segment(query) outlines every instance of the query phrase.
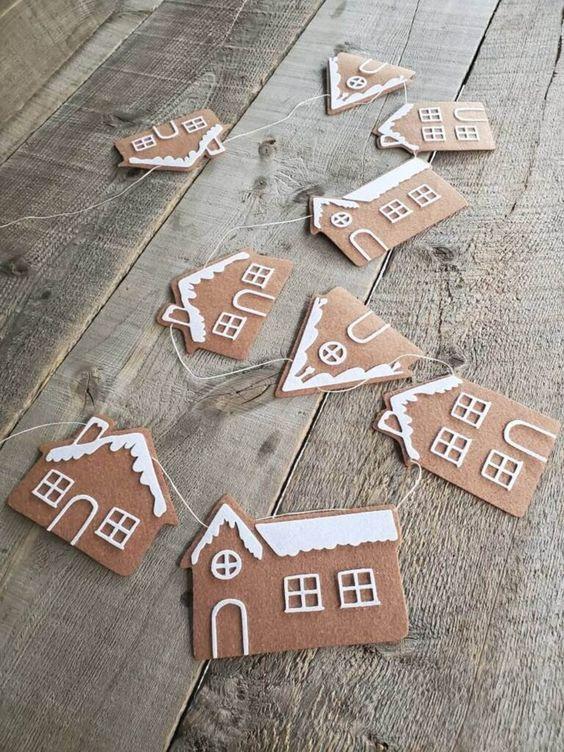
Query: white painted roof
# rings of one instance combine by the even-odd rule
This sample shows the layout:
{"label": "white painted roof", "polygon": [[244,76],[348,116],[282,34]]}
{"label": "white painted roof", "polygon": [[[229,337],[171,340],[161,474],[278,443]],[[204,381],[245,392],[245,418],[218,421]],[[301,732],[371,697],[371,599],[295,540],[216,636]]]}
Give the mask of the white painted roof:
{"label": "white painted roof", "polygon": [[206,531],[202,536],[197,545],[192,552],[191,557],[191,565],[197,564],[201,551],[217,537],[223,524],[227,523],[231,529],[236,528],[239,536],[246,549],[256,558],[261,560],[263,552],[263,547],[254,534],[246,524],[226,502],[218,510],[209,524]]}
{"label": "white painted roof", "polygon": [[427,161],[414,157],[402,164],[361,187],[345,195],[343,198],[355,201],[366,202],[373,201],[410,178],[426,169],[431,169],[430,165]]}

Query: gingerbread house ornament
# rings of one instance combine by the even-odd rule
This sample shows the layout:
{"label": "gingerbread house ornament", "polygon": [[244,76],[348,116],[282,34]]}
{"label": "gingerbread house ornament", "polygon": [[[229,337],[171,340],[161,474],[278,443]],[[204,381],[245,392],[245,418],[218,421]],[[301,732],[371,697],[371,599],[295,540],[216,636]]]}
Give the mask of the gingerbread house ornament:
{"label": "gingerbread house ornament", "polygon": [[379,317],[344,288],[337,287],[325,295],[315,297],[312,301],[293,349],[290,362],[285,367],[275,394],[278,397],[288,397],[352,387],[356,385],[401,379],[411,376],[410,365],[422,355],[421,350]]}
{"label": "gingerbread house ornament", "polygon": [[40,449],[42,456],[13,490],[7,500],[8,505],[117,574],[130,575],[136,570],[162,525],[177,525],[178,521],[163,474],[155,459],[156,453],[151,434],[146,428],[115,430],[111,420],[101,417],[92,417],[74,440],[41,445]]}
{"label": "gingerbread house ornament", "polygon": [[386,410],[375,419],[374,428],[391,436],[400,443],[405,462],[409,464],[418,463],[423,467],[506,512],[519,517],[525,514],[553,447],[560,427],[557,421],[534,411],[498,393],[454,375],[449,375],[432,381],[415,385],[385,395]]}
{"label": "gingerbread house ornament", "polygon": [[400,147],[415,155],[426,152],[443,151],[459,151],[492,150],[496,147],[484,105],[479,102],[451,102],[430,102],[406,103],[401,107],[382,124],[375,127],[374,132],[377,136],[377,146],[383,149]]}
{"label": "gingerbread house ornament", "polygon": [[157,317],[158,322],[164,326],[176,328],[182,332],[187,353],[192,354],[200,348],[239,360],[246,358],[267,316],[290,275],[293,264],[288,260],[262,255],[251,249],[247,248],[177,277],[170,283],[175,303],[163,306]]}
{"label": "gingerbread house ornament", "polygon": [[331,115],[350,109],[358,105],[370,102],[379,96],[392,92],[406,85],[415,75],[414,71],[362,55],[342,52],[328,59],[328,77],[329,95],[327,103],[327,112]]}
{"label": "gingerbread house ornament", "polygon": [[324,233],[356,266],[363,266],[392,248],[465,208],[468,204],[462,195],[435,172],[427,161],[415,157],[361,187],[339,198],[312,197],[310,201],[311,213],[310,228],[311,234]]}
{"label": "gingerbread house ornament", "polygon": [[395,509],[389,505],[330,512],[309,512],[253,521],[230,496],[225,496],[214,507],[206,523],[182,557],[181,566],[192,570],[193,596],[192,622],[194,656],[198,659],[219,658],[324,646],[399,642],[408,632],[408,621],[398,561],[400,529]]}
{"label": "gingerbread house ornament", "polygon": [[166,123],[155,125],[148,129],[117,141],[113,144],[123,157],[119,167],[135,167],[143,169],[151,169],[179,171],[188,171],[199,167],[204,160],[217,156],[225,151],[220,137],[225,128],[212,110],[203,109],[173,119]]}

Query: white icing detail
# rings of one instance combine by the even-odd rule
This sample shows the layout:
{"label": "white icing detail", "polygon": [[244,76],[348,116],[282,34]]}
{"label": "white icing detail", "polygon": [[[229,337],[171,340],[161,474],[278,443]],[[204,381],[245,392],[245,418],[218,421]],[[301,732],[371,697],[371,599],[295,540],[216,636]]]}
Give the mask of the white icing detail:
{"label": "white icing detail", "polygon": [[385,62],[380,64],[374,69],[367,69],[367,65],[373,60],[369,58],[360,65],[358,70],[369,75],[373,75],[377,73],[389,64]]}
{"label": "white icing detail", "polygon": [[188,133],[192,133],[203,129],[207,127],[207,123],[205,119],[200,116],[182,122],[182,125]]}
{"label": "white icing detail", "polygon": [[240,298],[246,295],[252,295],[269,300],[273,301],[276,299],[272,295],[265,293],[247,289],[242,289],[234,295],[232,303],[233,307],[244,312],[261,317],[266,317],[267,314],[256,309],[250,308],[239,303]]}
{"label": "white icing detail", "polygon": [[177,126],[175,122],[171,120],[170,124],[172,131],[172,133],[168,135],[164,135],[158,130],[158,126],[153,126],[153,130],[160,139],[165,140],[172,139],[179,135],[179,131]]}
{"label": "white icing detail", "polygon": [[354,329],[363,321],[372,315],[372,311],[367,311],[348,325],[347,330],[347,334],[350,338],[352,340],[358,344],[366,344],[371,341],[390,328],[390,324],[387,323],[382,326],[365,337],[359,337],[354,334]]}
{"label": "white icing detail", "polygon": [[337,57],[330,57],[328,61],[330,96],[330,105],[332,110],[337,111],[345,106],[373,98],[393,88],[400,86],[409,80],[401,74],[389,79],[382,84],[374,84],[364,91],[348,92],[344,93],[340,91],[339,84],[341,77],[338,68]]}
{"label": "white icing detail", "polygon": [[419,151],[419,145],[410,143],[395,127],[396,123],[410,113],[414,105],[407,102],[388,118],[378,129],[380,136],[378,145],[382,148],[389,148],[395,146],[403,146],[408,150],[415,154]]}
{"label": "white icing detail", "polygon": [[263,289],[267,286],[275,270],[274,269],[260,264],[252,263],[246,270],[242,277],[242,281],[247,284],[251,284]]}
{"label": "white icing detail", "polygon": [[316,517],[291,519],[269,522],[256,523],[256,529],[278,556],[295,556],[302,552],[329,550],[345,545],[357,546],[364,543],[394,541],[398,541],[398,532],[392,511],[387,509],[336,515],[325,515]]}
{"label": "white icing detail", "polygon": [[430,168],[429,162],[413,157],[402,164],[361,187],[345,195],[344,199],[362,202],[368,202],[373,201],[410,178],[419,173]]}
{"label": "white icing detail", "polygon": [[479,141],[480,137],[478,127],[473,125],[468,125],[466,126],[456,126],[455,131],[457,139],[463,141]]}
{"label": "white icing detail", "polygon": [[[104,539],[117,548],[124,550],[125,546],[140,522],[139,518],[118,507],[113,507],[102,523],[94,533]],[[110,528],[109,533],[105,529]]]}
{"label": "white icing detail", "polygon": [[421,122],[442,122],[442,115],[440,107],[427,107],[425,108],[419,108],[419,117]]}
{"label": "white icing detail", "polygon": [[232,529],[236,528],[239,536],[246,549],[258,560],[262,559],[263,551],[263,546],[245,523],[233,510],[228,504],[224,503],[217,511],[205,532],[197,545],[192,552],[191,557],[191,563],[193,566],[197,564],[200,554],[204,548],[212,542],[214,538],[218,536],[222,525],[226,523]]}
{"label": "white icing detail", "polygon": [[90,524],[98,511],[98,503],[91,496],[85,495],[78,495],[71,498],[63,508],[59,512],[46,529],[51,532],[55,526],[69,509],[78,501],[84,500],[89,502],[91,506],[91,509],[85,521],[70,542],[70,545],[73,546],[78,542],[82,535]]}
{"label": "white icing detail", "polygon": [[46,503],[53,508],[57,508],[60,501],[67,492],[74,484],[75,481],[68,476],[56,470],[49,470],[36,487],[32,490],[32,494]]}
{"label": "white icing detail", "polygon": [[407,206],[400,200],[396,199],[382,206],[379,210],[381,214],[393,224],[403,219],[412,213],[413,210]]}
{"label": "white icing detail", "polygon": [[347,359],[347,349],[343,344],[337,341],[330,341],[322,344],[319,349],[318,353],[321,361],[328,365],[339,365]]}
{"label": "white icing detail", "polygon": [[243,328],[247,320],[247,317],[243,317],[227,313],[228,312],[221,312],[212,329],[212,333],[226,338],[232,340],[236,340]]}
{"label": "white icing detail", "polygon": [[444,142],[446,139],[445,129],[444,126],[426,126],[421,129],[422,136],[424,141],[428,142],[439,141]]}
{"label": "white icing detail", "polygon": [[[511,490],[523,466],[523,462],[515,459],[496,450],[491,450],[481,470],[481,475],[485,478],[507,490]],[[492,475],[488,474],[488,469],[494,470]]]}
{"label": "white icing detail", "polygon": [[158,479],[155,471],[148,445],[143,434],[136,432],[131,433],[111,435],[97,438],[96,440],[79,444],[75,443],[51,449],[46,456],[46,462],[53,462],[77,460],[86,455],[92,455],[103,446],[107,446],[113,453],[122,449],[127,449],[135,461],[132,466],[133,471],[140,475],[139,482],[144,485],[149,487],[154,500],[153,509],[154,516],[161,517],[166,511],[166,502]]}
{"label": "white icing detail", "polygon": [[408,196],[414,200],[421,208],[423,208],[435,202],[441,198],[441,195],[428,185],[425,183],[408,192]]}
{"label": "white icing detail", "polygon": [[[338,578],[341,608],[352,608],[372,606],[381,604],[377,594],[375,579],[373,570],[369,568],[362,569],[339,571]],[[362,597],[365,592],[369,594],[369,598]]]}
{"label": "white icing detail", "polygon": [[484,109],[480,107],[459,107],[454,109],[454,116],[457,120],[465,122],[487,122],[487,117],[480,118],[476,117],[472,117],[464,116],[460,113],[471,112],[477,112],[481,113],[485,115]]}
{"label": "white icing detail", "polygon": [[103,436],[109,428],[109,423],[103,419],[96,416],[92,416],[87,423],[74,440],[72,444],[77,444],[81,443],[84,436],[90,432],[93,427],[97,427],[99,429],[96,435],[96,439],[97,439]]}
{"label": "white icing detail", "polygon": [[217,629],[217,615],[222,608],[227,605],[234,605],[239,608],[241,617],[242,641],[243,655],[249,655],[248,618],[246,608],[243,602],[237,599],[232,599],[228,598],[218,602],[214,607],[212,611],[211,618],[212,658],[218,658]]}
{"label": "white icing detail", "polygon": [[[411,425],[412,421],[407,412],[408,404],[417,401],[420,395],[431,395],[443,393],[449,391],[462,384],[462,379],[454,375],[449,376],[430,382],[420,384],[391,396],[389,402],[391,408],[383,413],[378,422],[378,428],[386,432],[396,435],[402,439],[407,456],[413,460],[420,460],[420,455],[413,445],[412,440],[413,429]],[[387,421],[392,415],[396,418],[400,427],[399,431],[388,426]]]}
{"label": "white icing detail", "polygon": [[312,203],[313,219],[313,223],[316,228],[321,229],[321,220],[323,216],[324,206],[330,205],[345,208],[358,208],[358,203],[341,199],[332,199],[320,197],[314,197]]}
{"label": "white icing detail", "polygon": [[[284,577],[285,613],[293,613],[319,611],[324,610],[322,599],[319,574],[315,573],[308,573],[289,576]],[[315,601],[313,605],[308,605],[308,596],[312,596]]]}
{"label": "white icing detail", "polygon": [[553,439],[557,438],[556,434],[523,420],[517,419],[508,422],[504,429],[503,436],[506,443],[528,455],[544,463],[548,462],[546,457],[535,452],[529,448],[525,447],[511,439],[510,433],[512,428],[519,426],[523,426],[539,433]]}
{"label": "white icing detail", "polygon": [[361,76],[354,75],[349,78],[346,83],[347,87],[352,90],[360,90],[364,88],[367,84],[367,79]]}
{"label": "white icing detail", "polygon": [[336,227],[340,228],[344,228],[350,225],[352,221],[352,217],[350,213],[346,212],[336,212],[331,215],[331,224]]}
{"label": "white icing detail", "polygon": [[451,410],[451,416],[468,424],[478,429],[480,428],[490,408],[492,403],[475,397],[465,392],[461,392],[458,396]]}
{"label": "white icing detail", "polygon": [[241,556],[233,550],[222,550],[213,557],[211,564],[211,570],[214,577],[221,580],[227,580],[232,579],[240,573],[242,566]]}
{"label": "white icing detail", "polygon": [[149,134],[133,140],[131,144],[134,150],[137,152],[152,148],[156,145],[156,141],[153,135]]}
{"label": "white icing detail", "polygon": [[388,250],[387,245],[371,230],[367,228],[359,228],[349,235],[349,240],[353,246],[363,257],[369,261],[373,260],[357,241],[357,238],[361,235],[367,235],[371,237],[386,251]]}
{"label": "white icing detail", "polygon": [[461,467],[471,444],[471,440],[467,437],[443,426],[439,431],[431,447],[430,451],[434,454],[454,464],[457,468]]}
{"label": "white icing detail", "polygon": [[[139,164],[168,167],[179,167],[188,168],[194,165],[199,158],[207,151],[210,156],[225,151],[225,147],[216,139],[222,131],[224,127],[219,123],[208,130],[199,143],[197,149],[190,151],[186,157],[175,157],[168,155],[164,157],[158,156],[144,159],[136,157],[132,157],[128,160],[130,164]],[[215,150],[211,150],[210,146],[212,142],[216,143]]]}

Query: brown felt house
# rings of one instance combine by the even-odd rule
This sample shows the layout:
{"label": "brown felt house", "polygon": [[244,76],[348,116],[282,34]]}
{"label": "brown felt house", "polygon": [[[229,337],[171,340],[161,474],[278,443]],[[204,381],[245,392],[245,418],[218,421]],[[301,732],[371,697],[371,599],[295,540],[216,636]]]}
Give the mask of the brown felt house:
{"label": "brown felt house", "polygon": [[426,161],[414,157],[396,168],[340,198],[312,197],[311,202],[311,217],[310,229],[313,234],[323,232],[356,266],[363,266],[392,248],[466,207],[468,203],[450,184],[439,176]]}
{"label": "brown felt house", "polygon": [[501,395],[454,375],[450,375],[432,381],[408,387],[384,397],[388,409],[377,417],[374,427],[396,439],[400,444],[406,463],[416,462],[439,476],[513,515],[524,516],[556,439],[560,423]]}
{"label": "brown felt house", "polygon": [[293,265],[291,261],[262,255],[247,247],[221,259],[210,262],[200,269],[190,271],[173,279],[170,286],[176,303],[163,306],[157,317],[158,322],[167,327],[172,326],[182,332],[187,353],[191,354],[200,348],[240,360],[246,358],[266,318],[289,276]]}
{"label": "brown felt house", "polygon": [[160,528],[165,524],[176,525],[178,520],[160,467],[152,459],[157,455],[150,432],[143,428],[115,431],[110,420],[93,416],[72,442],[46,444],[40,447],[42,456],[13,490],[7,500],[8,505],[118,574],[129,575],[137,568]]}
{"label": "brown felt house", "polygon": [[341,512],[311,512],[253,521],[230,497],[225,496],[215,505],[208,519],[208,526],[200,532],[184,555],[180,565],[193,571],[193,649],[196,659],[215,658],[324,646],[399,641],[408,633],[407,616],[397,557],[400,534],[396,513],[391,506],[371,507]]}

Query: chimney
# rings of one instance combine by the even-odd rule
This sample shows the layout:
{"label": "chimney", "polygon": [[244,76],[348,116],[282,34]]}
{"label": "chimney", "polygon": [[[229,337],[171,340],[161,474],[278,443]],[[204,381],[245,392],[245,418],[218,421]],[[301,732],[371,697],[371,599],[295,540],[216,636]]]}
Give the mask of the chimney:
{"label": "chimney", "polygon": [[110,425],[104,419],[94,416],[93,416],[74,440],[73,444],[87,443],[101,438],[108,429]]}

